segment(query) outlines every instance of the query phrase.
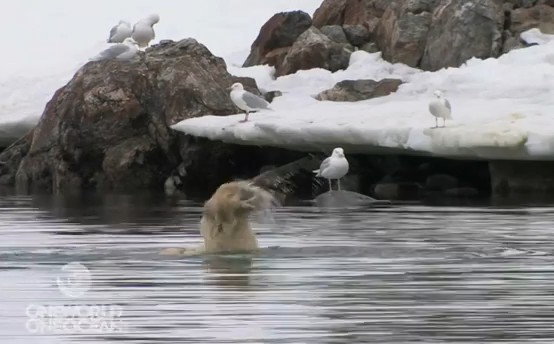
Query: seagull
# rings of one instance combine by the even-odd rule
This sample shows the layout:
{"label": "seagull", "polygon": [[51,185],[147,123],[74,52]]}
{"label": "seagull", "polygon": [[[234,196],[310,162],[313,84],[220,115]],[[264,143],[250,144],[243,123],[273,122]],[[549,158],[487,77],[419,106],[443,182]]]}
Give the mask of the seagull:
{"label": "seagull", "polygon": [[320,169],[313,171],[317,177],[322,177],[328,179],[330,191],[332,192],[331,179],[337,179],[338,190],[340,191],[340,179],[348,173],[349,169],[349,164],[346,158],[345,159],[343,148],[338,147],[333,150],[332,155],[324,160],[323,161],[320,166]]}
{"label": "seagull", "polygon": [[160,19],[159,15],[155,14],[152,14],[147,17],[138,21],[134,26],[131,37],[135,40],[140,48],[147,47],[150,41],[152,41],[155,37],[155,33],[153,27],[156,23],[158,23]]}
{"label": "seagull", "polygon": [[245,90],[244,89],[242,84],[237,82],[232,85],[229,89],[231,90],[230,95],[231,100],[237,107],[245,112],[245,119],[239,122],[244,122],[248,121],[249,112],[264,109],[269,109],[269,103],[264,99],[252,93]]}
{"label": "seagull", "polygon": [[124,61],[131,60],[137,54],[138,50],[136,43],[132,38],[129,37],[124,39],[123,43],[115,44],[101,52],[96,56],[91,59],[92,61],[109,60],[114,59]]}
{"label": "seagull", "polygon": [[121,43],[123,42],[125,38],[130,37],[132,33],[132,28],[130,23],[126,21],[121,20],[117,25],[113,26],[111,30],[110,31],[110,35],[107,41],[109,43]]}
{"label": "seagull", "polygon": [[443,127],[445,127],[445,119],[452,119],[451,112],[451,106],[448,100],[443,97],[443,93],[439,90],[435,90],[434,94],[437,99],[432,100],[429,104],[429,110],[435,118],[436,125],[435,128],[438,128],[438,118],[443,118]]}

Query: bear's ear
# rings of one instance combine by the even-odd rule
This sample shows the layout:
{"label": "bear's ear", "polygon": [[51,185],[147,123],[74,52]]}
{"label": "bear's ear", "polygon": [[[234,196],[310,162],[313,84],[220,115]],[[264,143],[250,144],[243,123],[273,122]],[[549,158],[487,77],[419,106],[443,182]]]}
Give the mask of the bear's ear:
{"label": "bear's ear", "polygon": [[234,209],[230,209],[227,202],[220,202],[212,198],[204,204],[203,215],[208,218],[212,221],[217,225],[224,224],[233,223],[233,217],[232,213]]}

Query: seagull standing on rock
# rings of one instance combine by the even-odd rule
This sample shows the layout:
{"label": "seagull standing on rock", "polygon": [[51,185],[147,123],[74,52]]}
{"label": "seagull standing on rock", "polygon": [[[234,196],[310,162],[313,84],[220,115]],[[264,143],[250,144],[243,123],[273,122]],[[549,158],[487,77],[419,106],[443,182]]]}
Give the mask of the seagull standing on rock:
{"label": "seagull standing on rock", "polygon": [[252,93],[245,90],[242,84],[237,82],[233,84],[230,88],[230,97],[232,101],[237,107],[245,112],[245,119],[239,122],[244,122],[248,121],[249,112],[265,109],[269,109],[269,103],[264,99]]}
{"label": "seagull standing on rock", "polygon": [[138,21],[134,26],[131,37],[135,40],[140,48],[147,47],[150,41],[152,41],[155,37],[155,33],[153,27],[156,23],[158,23],[160,19],[159,15],[155,14],[152,14],[147,17]]}
{"label": "seagull standing on rock", "polygon": [[127,38],[131,36],[132,32],[133,31],[130,23],[126,21],[121,20],[117,25],[113,26],[111,30],[110,31],[110,35],[107,41],[109,43],[121,43]]}
{"label": "seagull standing on rock", "polygon": [[90,59],[92,61],[109,60],[114,59],[123,61],[127,61],[133,59],[137,55],[138,49],[135,41],[129,37],[124,39],[123,43],[115,44],[101,52],[96,56]]}
{"label": "seagull standing on rock", "polygon": [[434,95],[437,99],[432,100],[429,104],[429,110],[434,117],[436,123],[435,128],[438,128],[438,118],[443,118],[443,127],[445,127],[445,119],[452,119],[451,112],[451,106],[448,100],[443,97],[443,93],[439,90],[434,91]]}
{"label": "seagull standing on rock", "polygon": [[332,191],[331,179],[337,179],[338,190],[340,191],[340,179],[344,177],[348,173],[349,169],[349,163],[345,157],[343,149],[338,147],[333,150],[332,155],[324,160],[323,161],[320,166],[320,169],[313,171],[317,177],[322,177],[328,179],[330,191]]}

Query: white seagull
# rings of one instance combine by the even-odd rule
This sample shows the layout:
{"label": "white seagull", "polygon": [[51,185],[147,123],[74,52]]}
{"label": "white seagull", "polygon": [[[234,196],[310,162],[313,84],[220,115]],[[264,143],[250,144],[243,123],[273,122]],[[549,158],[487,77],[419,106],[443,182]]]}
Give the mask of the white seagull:
{"label": "white seagull", "polygon": [[110,31],[110,35],[107,41],[109,43],[121,43],[125,40],[123,39],[130,37],[133,31],[130,23],[126,21],[121,20],[117,25],[113,26],[111,30]]}
{"label": "white seagull", "polygon": [[230,88],[230,97],[232,101],[237,107],[245,112],[245,116],[244,120],[239,121],[244,122],[248,121],[249,112],[265,109],[269,109],[269,103],[264,99],[252,93],[245,90],[244,89],[242,84],[237,82],[233,84]]}
{"label": "white seagull", "polygon": [[159,15],[155,14],[152,14],[147,17],[138,21],[134,26],[131,37],[136,41],[140,48],[147,47],[150,41],[152,41],[155,37],[155,33],[153,27],[156,23],[158,23],[160,19]]}
{"label": "white seagull", "polygon": [[101,52],[96,56],[90,59],[93,61],[107,60],[114,59],[124,61],[130,60],[136,56],[138,49],[135,41],[129,37],[124,39],[123,43],[115,44]]}
{"label": "white seagull", "polygon": [[343,149],[338,147],[333,150],[332,155],[324,160],[323,161],[320,166],[320,169],[312,171],[319,177],[322,177],[328,179],[330,190],[332,192],[331,179],[337,179],[338,190],[340,191],[340,179],[348,173],[349,169],[349,163],[345,157]]}
{"label": "white seagull", "polygon": [[443,118],[443,127],[445,127],[445,119],[452,119],[451,112],[451,106],[448,100],[444,98],[442,92],[437,90],[433,93],[437,99],[432,100],[429,104],[429,110],[435,118],[436,125],[435,128],[438,128],[438,118]]}

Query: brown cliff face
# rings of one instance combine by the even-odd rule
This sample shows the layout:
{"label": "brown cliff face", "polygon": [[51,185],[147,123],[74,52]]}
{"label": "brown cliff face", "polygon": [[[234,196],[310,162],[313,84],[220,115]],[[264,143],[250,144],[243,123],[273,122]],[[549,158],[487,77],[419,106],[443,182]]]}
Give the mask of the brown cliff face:
{"label": "brown cliff face", "polygon": [[177,42],[165,42],[152,48],[131,62],[109,61],[89,62],[78,71],[69,83],[57,91],[46,107],[37,127],[10,149],[3,152],[0,157],[3,162],[0,182],[7,184],[14,183],[21,188],[44,189],[57,192],[69,189],[97,189],[130,190],[140,188],[161,187],[167,177],[178,172],[182,175],[187,174],[186,167],[199,162],[190,161],[194,144],[192,140],[171,130],[169,126],[187,118],[205,115],[225,115],[239,113],[230,99],[227,87],[239,79],[250,91],[258,92],[252,79],[234,77],[228,73],[223,59],[213,56],[207,48],[193,39],[187,39]]}

